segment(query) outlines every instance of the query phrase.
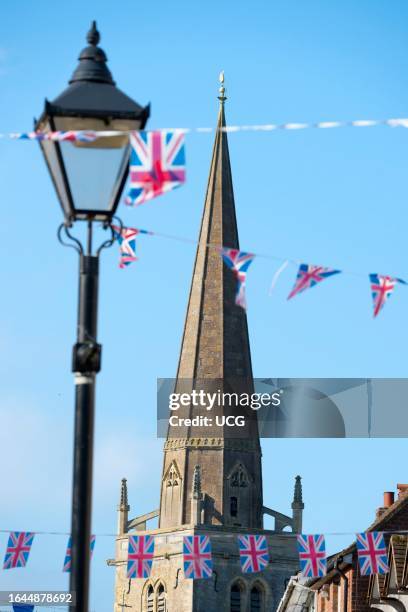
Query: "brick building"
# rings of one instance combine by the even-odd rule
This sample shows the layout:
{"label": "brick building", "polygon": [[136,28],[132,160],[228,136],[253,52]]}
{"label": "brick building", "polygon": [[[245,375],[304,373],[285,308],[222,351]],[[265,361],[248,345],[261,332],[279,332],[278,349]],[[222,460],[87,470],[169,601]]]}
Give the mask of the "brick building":
{"label": "brick building", "polygon": [[[141,516],[130,518],[126,480],[122,482],[120,503],[118,509],[118,533],[115,558],[107,563],[116,567],[115,612],[127,609],[139,612],[268,612],[275,610],[284,590],[287,579],[298,569],[296,534],[301,531],[303,506],[300,477],[296,478],[291,517],[264,505],[262,482],[261,449],[255,412],[251,416],[238,438],[228,435],[228,426],[210,428],[203,434],[194,425],[170,427],[164,447],[162,477],[160,485],[160,508]],[[236,280],[231,270],[225,266],[215,245],[239,249],[237,224],[224,110],[225,91],[222,85],[219,96],[220,106],[213,153],[178,365],[176,390],[198,380],[201,386],[235,390],[234,384],[244,385],[244,391],[253,392],[252,368],[246,314],[245,310],[235,304]],[[211,579],[191,580],[184,577],[182,547],[183,535],[204,534],[211,537],[214,571]],[[148,580],[126,578],[126,565],[129,533],[155,535],[155,549],[152,573]],[[241,573],[237,540],[237,535],[242,534],[262,534],[267,537],[272,563],[262,572],[253,575]],[[263,524],[264,514],[274,518],[274,529],[265,530]],[[192,406],[178,410],[178,416],[192,417]],[[223,406],[214,406],[221,417],[231,410]],[[158,519],[158,527],[150,530],[147,524],[150,519]]]}
{"label": "brick building", "polygon": [[[355,543],[332,556],[328,560],[327,576],[319,579],[303,579],[300,574],[291,578],[278,608],[278,612],[370,612],[370,608],[386,612],[408,612],[408,535],[385,533],[390,569],[390,574],[370,577],[360,575]],[[398,497],[395,502],[393,492],[384,492],[384,505],[377,510],[375,522],[366,531],[382,531],[387,532],[408,530],[408,485],[398,485]]]}

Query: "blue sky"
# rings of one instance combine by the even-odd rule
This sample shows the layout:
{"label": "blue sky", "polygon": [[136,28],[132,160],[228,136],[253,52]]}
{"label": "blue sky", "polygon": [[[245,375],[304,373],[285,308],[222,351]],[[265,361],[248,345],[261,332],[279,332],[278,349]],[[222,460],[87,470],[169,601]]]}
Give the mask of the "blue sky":
{"label": "blue sky", "polygon": [[[119,86],[141,104],[152,103],[150,127],[215,125],[217,109],[218,72],[225,69],[228,100],[226,110],[230,125],[407,117],[407,4],[401,1],[368,0],[335,2],[253,1],[147,3],[94,1],[59,4],[44,0],[39,4],[24,0],[2,3],[0,14],[0,132],[29,130],[46,97],[53,99],[65,86],[74,68],[91,19],[97,19],[110,68]],[[267,292],[276,267],[273,261],[256,259],[248,275],[248,316],[255,376],[276,377],[312,376],[405,377],[406,367],[408,292],[400,285],[377,320],[372,319],[368,272],[378,272],[408,278],[406,246],[408,130],[377,127],[373,128],[230,134],[229,141],[242,248],[358,272],[364,276],[342,275],[287,303],[286,298],[295,277],[294,267],[285,272],[271,298]],[[73,415],[73,383],[69,365],[76,324],[77,262],[74,253],[59,246],[55,235],[62,216],[37,144],[0,140],[1,256],[0,347],[2,482],[0,529],[69,532]],[[118,270],[116,248],[102,255],[99,334],[103,347],[103,372],[98,376],[93,532],[114,533],[120,478],[128,477],[133,516],[158,507],[162,442],[155,439],[155,378],[175,375],[195,247],[154,237],[139,238],[140,261],[124,271]],[[295,474],[303,474],[306,532],[354,532],[368,526],[385,491],[406,480],[406,440],[372,440],[265,440],[263,446],[265,504],[285,512],[289,511]],[[213,140],[212,134],[192,134],[187,137],[188,181],[184,187],[136,210],[121,209],[123,220],[130,225],[195,238],[198,233]],[[66,536],[37,536],[27,569],[0,572],[0,588],[66,588],[68,579],[61,573]],[[113,571],[104,561],[113,556],[113,537],[98,537],[92,567],[92,609],[101,612],[113,608]],[[350,541],[349,536],[327,538],[331,552]],[[6,546],[6,534],[0,534],[0,555]]]}

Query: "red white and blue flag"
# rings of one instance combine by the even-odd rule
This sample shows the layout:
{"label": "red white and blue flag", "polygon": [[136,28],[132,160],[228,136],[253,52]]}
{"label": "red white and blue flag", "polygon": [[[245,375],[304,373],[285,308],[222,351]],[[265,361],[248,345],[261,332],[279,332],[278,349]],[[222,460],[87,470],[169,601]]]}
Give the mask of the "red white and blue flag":
{"label": "red white and blue flag", "polygon": [[129,536],[128,551],[127,574],[127,578],[148,578],[151,572],[154,554],[154,536],[142,536],[133,535]]}
{"label": "red white and blue flag", "polygon": [[309,535],[299,534],[297,537],[299,557],[301,572],[304,577],[322,577],[326,575],[327,567],[327,563],[325,545],[325,539],[323,535]]}
{"label": "red white and blue flag", "polygon": [[384,306],[387,300],[395,289],[396,283],[407,284],[403,279],[395,278],[388,276],[373,274],[369,275],[371,286],[374,310],[374,317],[376,317]]}
{"label": "red white and blue flag", "polygon": [[112,226],[115,238],[118,242],[120,247],[120,254],[119,267],[124,268],[138,259],[136,256],[136,236],[140,234],[152,235],[152,232],[134,228],[123,227],[122,229],[117,226]]}
{"label": "red white and blue flag", "polygon": [[191,536],[183,536],[183,550],[184,572],[186,578],[196,579],[203,578],[211,578],[213,569],[211,546],[210,538],[208,536],[200,535],[195,535]]}
{"label": "red white and blue flag", "polygon": [[10,532],[5,556],[4,560],[3,569],[8,569],[26,566],[35,534],[31,532],[22,532],[14,531]]}
{"label": "red white and blue flag", "polygon": [[[71,571],[72,559],[72,537],[70,536],[68,540],[65,558],[63,568],[63,572],[67,572],[70,573]],[[91,535],[90,542],[90,554],[92,560],[93,551],[95,546],[96,535],[95,537],[95,535]]]}
{"label": "red white and blue flag", "polygon": [[306,264],[300,264],[294,286],[288,297],[289,300],[301,292],[314,286],[320,282],[333,275],[340,273],[340,271],[325,267]]}
{"label": "red white and blue flag", "polygon": [[186,179],[184,133],[179,131],[172,131],[140,132],[131,132],[130,143],[132,148],[130,160],[130,188],[125,200],[127,205],[137,206],[162,194],[182,185]]}
{"label": "red white and blue flag", "polygon": [[262,535],[240,535],[238,538],[241,567],[243,573],[253,573],[261,571],[265,569],[269,562],[269,556],[266,536]]}
{"label": "red white and blue flag", "polygon": [[85,131],[62,131],[40,132],[16,133],[12,135],[13,138],[22,140],[53,141],[85,142],[93,142],[99,138],[104,133],[100,133],[93,131]]}
{"label": "red white and blue flag", "polygon": [[361,575],[383,574],[389,573],[389,568],[386,547],[383,532],[369,532],[356,534],[357,540],[357,551],[360,567],[360,571]]}
{"label": "red white and blue flag", "polygon": [[219,251],[225,263],[233,272],[237,281],[237,289],[235,303],[245,309],[246,309],[246,300],[245,287],[247,271],[255,256],[254,254],[240,251],[240,250],[221,247]]}

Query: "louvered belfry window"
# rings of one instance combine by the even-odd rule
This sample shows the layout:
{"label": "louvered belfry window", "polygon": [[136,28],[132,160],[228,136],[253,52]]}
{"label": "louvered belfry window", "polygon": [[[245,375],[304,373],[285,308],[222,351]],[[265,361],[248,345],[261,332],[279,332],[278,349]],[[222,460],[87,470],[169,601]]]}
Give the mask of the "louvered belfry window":
{"label": "louvered belfry window", "polygon": [[147,603],[146,608],[147,612],[153,612],[154,610],[154,594],[153,587],[151,586],[149,586],[147,592]]}
{"label": "louvered belfry window", "polygon": [[252,588],[250,595],[250,612],[261,612],[262,608],[262,594],[261,590],[257,587],[256,586]]}
{"label": "louvered belfry window", "polygon": [[241,590],[238,584],[233,584],[231,588],[230,599],[230,612],[241,612]]}
{"label": "louvered belfry window", "polygon": [[160,585],[157,592],[157,612],[166,612],[166,596],[163,585]]}

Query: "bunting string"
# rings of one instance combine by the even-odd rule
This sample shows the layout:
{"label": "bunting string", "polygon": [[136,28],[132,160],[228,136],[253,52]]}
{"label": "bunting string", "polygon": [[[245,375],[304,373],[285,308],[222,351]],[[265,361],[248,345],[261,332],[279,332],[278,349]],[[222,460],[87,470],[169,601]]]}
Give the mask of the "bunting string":
{"label": "bunting string", "polygon": [[[388,552],[384,536],[386,532],[371,531],[354,534],[360,571],[361,576],[389,573]],[[182,549],[184,572],[186,579],[207,579],[213,576],[213,567],[211,535],[184,535],[182,539]],[[301,575],[308,578],[321,578],[327,573],[327,558],[324,534],[296,534]],[[269,551],[267,536],[262,534],[244,534],[238,535],[228,534],[236,541],[242,573],[247,574],[257,573],[266,570],[271,561]],[[151,535],[141,535],[128,533],[127,578],[147,579],[150,575],[154,561],[155,537]],[[36,533],[12,531],[9,535],[3,566],[3,570],[26,567]],[[72,558],[72,540],[70,536],[67,546],[62,571],[70,573]],[[90,553],[92,558],[96,537],[92,535],[90,539]],[[401,531],[394,531],[390,533],[401,533]]]}
{"label": "bunting string", "polygon": [[[368,278],[371,290],[373,302],[373,317],[377,316],[394,290],[397,284],[408,285],[406,280],[388,275],[372,274],[364,274],[304,263],[298,260],[293,260],[272,255],[246,252],[207,242],[206,247],[217,250],[225,263],[233,272],[237,283],[236,299],[235,303],[246,310],[246,299],[245,288],[248,269],[255,257],[263,258],[283,262],[275,273],[269,291],[269,295],[276,285],[279,277],[289,264],[297,265],[298,269],[294,285],[288,296],[288,300],[320,283],[324,280],[334,275],[343,274]],[[136,259],[135,254],[136,245],[135,236],[139,234],[146,234],[197,245],[198,241],[167,234],[127,227],[122,229],[122,237],[117,233],[120,229],[115,227],[115,235],[119,241],[121,253],[120,267],[124,267]],[[124,250],[125,236],[130,236],[132,240],[132,257]]]}
{"label": "bunting string", "polygon": [[[29,532],[36,536],[46,535],[53,536],[70,536],[70,531],[43,531],[39,530],[37,531]],[[333,532],[329,531],[325,531],[322,533],[326,536],[340,537],[347,536],[355,537],[357,532],[353,531]],[[408,528],[406,529],[401,529],[383,530],[381,533],[385,535],[408,535]],[[108,532],[97,532],[91,537],[96,538],[106,537],[115,538],[119,537],[118,533]],[[14,530],[6,529],[0,529],[0,534],[9,534]],[[223,537],[229,537],[236,538],[236,535],[232,534],[223,534]],[[289,532],[283,532],[279,534],[283,536],[287,535],[289,536],[294,535]],[[15,532],[19,534],[24,532]]]}
{"label": "bunting string", "polygon": [[[371,127],[384,125],[392,128],[401,127],[408,128],[408,118],[387,118],[389,119],[373,120],[329,121],[309,122],[290,122],[281,124],[273,123],[257,125],[231,125],[219,128],[218,127],[168,128],[161,128],[154,130],[145,130],[145,132],[166,132],[170,131],[184,134],[191,133],[212,133],[218,130],[219,131],[230,133],[239,132],[268,132],[282,130],[301,130],[314,128],[315,129],[328,129],[350,127]],[[108,130],[103,131],[81,130],[76,131],[30,132],[22,132],[0,133],[0,138],[8,138],[16,140],[31,140],[42,141],[42,140],[79,142],[92,142],[100,138],[105,138],[121,136],[132,132]]]}

